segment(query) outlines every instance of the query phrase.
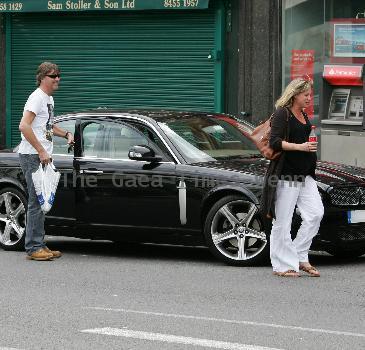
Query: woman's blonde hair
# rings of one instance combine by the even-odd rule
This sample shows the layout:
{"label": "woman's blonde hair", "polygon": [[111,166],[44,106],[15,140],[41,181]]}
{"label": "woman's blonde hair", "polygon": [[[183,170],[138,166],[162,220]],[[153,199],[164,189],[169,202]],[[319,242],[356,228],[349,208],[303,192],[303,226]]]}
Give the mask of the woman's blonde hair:
{"label": "woman's blonde hair", "polygon": [[310,89],[312,89],[313,85],[313,81],[311,79],[297,78],[293,80],[288,84],[280,98],[276,101],[275,106],[275,108],[282,107],[291,107],[293,103],[294,97],[299,94]]}

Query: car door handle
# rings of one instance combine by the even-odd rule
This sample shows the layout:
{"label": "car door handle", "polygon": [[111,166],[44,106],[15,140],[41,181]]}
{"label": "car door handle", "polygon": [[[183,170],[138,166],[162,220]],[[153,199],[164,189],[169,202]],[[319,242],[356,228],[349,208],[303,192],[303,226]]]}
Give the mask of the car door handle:
{"label": "car door handle", "polygon": [[103,174],[103,171],[99,170],[80,170],[80,173],[83,174],[83,173],[86,174]]}

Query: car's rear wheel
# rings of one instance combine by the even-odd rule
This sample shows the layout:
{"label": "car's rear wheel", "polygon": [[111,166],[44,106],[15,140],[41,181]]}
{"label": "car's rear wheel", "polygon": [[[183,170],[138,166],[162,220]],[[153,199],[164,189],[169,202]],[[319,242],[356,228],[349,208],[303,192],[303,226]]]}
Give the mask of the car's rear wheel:
{"label": "car's rear wheel", "polygon": [[19,250],[24,249],[26,215],[27,201],[23,193],[16,189],[8,187],[0,190],[0,246],[5,250]]}
{"label": "car's rear wheel", "polygon": [[207,243],[212,253],[217,257],[230,265],[244,266],[260,264],[267,261],[269,249],[268,239],[259,216],[256,205],[240,196],[236,195],[231,195],[223,198],[213,205],[206,218],[204,232]]}

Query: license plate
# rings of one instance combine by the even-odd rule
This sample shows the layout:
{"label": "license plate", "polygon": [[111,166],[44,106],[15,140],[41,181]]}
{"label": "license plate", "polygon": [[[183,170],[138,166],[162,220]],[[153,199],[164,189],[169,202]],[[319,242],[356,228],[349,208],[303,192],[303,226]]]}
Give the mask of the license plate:
{"label": "license plate", "polygon": [[352,210],[347,212],[348,219],[348,223],[358,223],[365,222],[365,210]]}

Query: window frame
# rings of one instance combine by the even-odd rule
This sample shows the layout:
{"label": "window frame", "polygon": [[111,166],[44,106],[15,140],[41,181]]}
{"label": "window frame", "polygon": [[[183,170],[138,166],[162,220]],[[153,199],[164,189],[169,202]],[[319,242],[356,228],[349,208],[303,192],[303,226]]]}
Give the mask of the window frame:
{"label": "window frame", "polygon": [[[91,123],[96,123],[100,124],[105,123],[120,125],[123,125],[128,128],[136,132],[149,142],[147,145],[153,149],[156,153],[162,157],[161,163],[175,163],[173,158],[175,158],[166,146],[164,140],[154,130],[145,123],[131,119],[132,120],[118,119],[111,119],[107,117],[90,118],[90,117],[85,116],[80,118],[80,123],[79,127],[80,133],[80,156],[77,158],[98,160],[129,161],[137,162],[137,160],[133,160],[128,157],[124,158],[97,157],[87,156],[84,155],[84,144],[83,135],[85,127]],[[141,131],[132,124],[135,124],[143,126],[154,134],[159,139],[166,149],[166,152],[169,152],[167,156],[154,141],[149,138]]]}
{"label": "window frame", "polygon": [[[60,126],[60,123],[71,121],[75,122],[74,123],[73,130],[70,130],[70,128],[66,128],[66,130],[72,132],[73,136],[74,135],[76,134],[77,124],[78,120],[77,119],[73,117],[68,117],[70,118],[64,118],[55,120],[54,125]],[[59,156],[74,157],[74,153],[73,151],[69,153],[56,153],[55,150],[55,141],[53,141],[53,149],[52,156]],[[55,136],[54,134],[54,140],[59,139],[63,139],[65,143],[66,146],[67,144],[67,140],[59,136]],[[71,146],[67,146],[68,149]],[[62,129],[65,129],[63,126]]]}

